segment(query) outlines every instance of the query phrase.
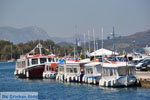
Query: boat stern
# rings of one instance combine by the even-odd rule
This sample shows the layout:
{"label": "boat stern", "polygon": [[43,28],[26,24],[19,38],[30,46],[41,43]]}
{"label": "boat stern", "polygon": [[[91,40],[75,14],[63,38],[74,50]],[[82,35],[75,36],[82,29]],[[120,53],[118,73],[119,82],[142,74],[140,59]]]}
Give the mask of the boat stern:
{"label": "boat stern", "polygon": [[126,87],[134,85],[136,82],[136,76],[122,76],[117,79],[117,84],[120,86],[126,86]]}

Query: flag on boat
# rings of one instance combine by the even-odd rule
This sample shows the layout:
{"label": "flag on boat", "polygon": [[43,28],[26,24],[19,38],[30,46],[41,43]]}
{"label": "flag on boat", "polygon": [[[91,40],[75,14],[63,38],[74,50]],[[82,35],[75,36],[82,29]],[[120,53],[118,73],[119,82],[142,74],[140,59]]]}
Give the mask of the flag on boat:
{"label": "flag on boat", "polygon": [[87,49],[86,55],[89,57],[90,57],[90,54]]}
{"label": "flag on boat", "polygon": [[40,43],[35,47],[39,48],[43,48],[41,44]]}

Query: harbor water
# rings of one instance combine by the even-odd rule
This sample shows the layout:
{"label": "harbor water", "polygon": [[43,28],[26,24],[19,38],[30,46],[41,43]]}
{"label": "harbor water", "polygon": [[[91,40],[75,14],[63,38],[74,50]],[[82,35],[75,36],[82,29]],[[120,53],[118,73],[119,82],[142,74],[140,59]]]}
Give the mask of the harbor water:
{"label": "harbor water", "polygon": [[38,99],[41,100],[149,100],[150,98],[150,89],[148,88],[135,87],[125,88],[107,88],[101,87],[94,85],[83,84],[75,83],[69,83],[65,82],[65,83],[59,81],[46,79],[36,79],[32,80],[26,79],[17,79],[14,75],[15,66],[15,62],[8,63],[4,62],[0,62],[0,92],[38,92]]}

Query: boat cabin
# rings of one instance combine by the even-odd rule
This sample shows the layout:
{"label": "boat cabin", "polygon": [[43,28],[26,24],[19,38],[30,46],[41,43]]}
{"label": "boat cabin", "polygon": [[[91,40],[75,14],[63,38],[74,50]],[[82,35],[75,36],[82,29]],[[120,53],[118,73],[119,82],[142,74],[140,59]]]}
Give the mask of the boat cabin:
{"label": "boat cabin", "polygon": [[117,66],[117,63],[116,65],[114,64],[108,64],[110,65],[106,64],[103,66],[103,74],[102,72],[103,76],[108,76],[106,77],[110,76],[108,77],[114,76],[118,76],[116,75],[121,76],[127,76],[125,75],[131,76],[135,75],[135,67],[133,66],[129,66],[123,65]]}
{"label": "boat cabin", "polygon": [[101,67],[101,62],[90,62],[92,63],[88,63],[83,66],[85,66],[84,69],[84,75],[82,79],[83,82],[88,83],[94,84],[98,83],[101,76],[101,71],[102,65]]}
{"label": "boat cabin", "polygon": [[66,74],[73,75],[80,75],[80,64],[78,63],[67,63],[69,64],[65,64],[65,68],[66,72],[65,70]]}
{"label": "boat cabin", "polygon": [[99,85],[104,86],[130,86],[136,83],[135,68],[136,67],[132,64],[128,64],[127,62],[117,62],[115,63],[104,63],[103,65],[102,72],[102,76],[99,82]]}
{"label": "boat cabin", "polygon": [[99,62],[90,62],[92,63],[85,64],[84,71],[84,75],[95,76],[99,75],[100,73],[101,75],[101,63]]}
{"label": "boat cabin", "polygon": [[31,67],[34,66],[38,65],[42,65],[46,63],[57,63],[57,61],[58,61],[56,57],[52,56],[30,56],[26,57],[26,59],[18,59],[16,63],[17,68]]}

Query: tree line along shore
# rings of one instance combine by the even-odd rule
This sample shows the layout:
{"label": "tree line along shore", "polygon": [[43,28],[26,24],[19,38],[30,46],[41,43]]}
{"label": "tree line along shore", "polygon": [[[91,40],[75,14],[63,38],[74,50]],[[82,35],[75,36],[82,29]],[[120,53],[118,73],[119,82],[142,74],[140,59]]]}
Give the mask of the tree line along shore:
{"label": "tree line along shore", "polygon": [[[0,61],[5,61],[9,60],[13,58],[13,59],[17,59],[21,56],[19,55],[23,55],[29,52],[40,42],[43,46],[45,49],[46,50],[42,53],[47,54],[53,53],[56,54],[57,56],[61,56],[68,55],[73,56],[74,52],[74,45],[70,45],[70,44],[66,46],[61,47],[60,45],[56,44],[51,40],[39,40],[29,41],[25,43],[23,43],[15,44],[9,41],[4,40],[0,40]],[[81,51],[80,49],[79,53]]]}

